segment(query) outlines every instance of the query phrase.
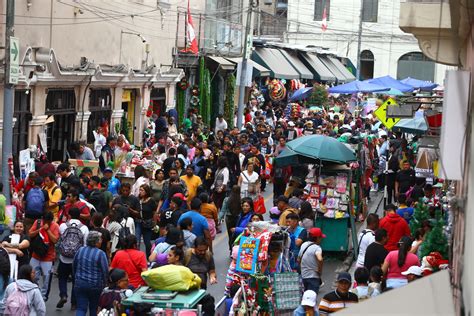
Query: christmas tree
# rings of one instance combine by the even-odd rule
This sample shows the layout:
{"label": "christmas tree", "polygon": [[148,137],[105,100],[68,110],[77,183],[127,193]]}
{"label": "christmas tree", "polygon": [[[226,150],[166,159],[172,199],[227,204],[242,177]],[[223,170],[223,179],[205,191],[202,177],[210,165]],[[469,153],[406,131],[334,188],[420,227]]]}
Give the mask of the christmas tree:
{"label": "christmas tree", "polygon": [[430,219],[429,210],[428,206],[421,201],[416,204],[412,218],[410,221],[410,228],[412,236],[416,234],[414,233],[423,226],[423,222]]}
{"label": "christmas tree", "polygon": [[437,210],[436,212],[434,225],[431,231],[427,233],[425,240],[422,245],[421,253],[420,254],[422,258],[432,252],[439,252],[445,260],[448,258],[448,241],[446,236],[444,233],[444,222],[441,210]]}
{"label": "christmas tree", "polygon": [[313,106],[326,107],[328,103],[328,93],[326,87],[326,86],[318,84],[314,84],[313,88],[312,93],[308,100],[308,106]]}

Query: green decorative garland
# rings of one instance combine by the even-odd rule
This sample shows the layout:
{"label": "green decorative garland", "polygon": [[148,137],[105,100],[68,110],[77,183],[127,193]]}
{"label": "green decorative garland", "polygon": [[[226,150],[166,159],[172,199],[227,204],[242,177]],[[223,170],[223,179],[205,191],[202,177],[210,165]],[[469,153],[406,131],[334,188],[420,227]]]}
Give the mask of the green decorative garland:
{"label": "green decorative garland", "polygon": [[236,78],[232,73],[227,79],[226,93],[225,97],[224,106],[224,117],[228,124],[230,128],[233,128],[234,119],[234,111],[235,103],[234,105],[235,90]]}
{"label": "green decorative garland", "polygon": [[185,110],[185,102],[186,90],[181,89],[177,89],[176,103],[176,107],[178,114],[178,122],[177,126],[180,127],[184,120]]}
{"label": "green decorative garland", "polygon": [[200,61],[199,74],[200,80],[199,84],[200,98],[200,112],[202,116],[204,124],[209,125],[210,121],[211,104],[211,100],[210,93],[211,95],[210,87],[211,83],[210,82],[210,72],[205,66],[204,57],[201,57]]}

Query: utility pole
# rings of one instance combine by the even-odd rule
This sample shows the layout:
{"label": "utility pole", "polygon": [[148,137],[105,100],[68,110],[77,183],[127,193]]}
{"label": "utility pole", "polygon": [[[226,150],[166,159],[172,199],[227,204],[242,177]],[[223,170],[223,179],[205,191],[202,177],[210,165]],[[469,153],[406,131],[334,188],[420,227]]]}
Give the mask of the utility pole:
{"label": "utility pole", "polygon": [[5,47],[5,66],[4,99],[2,145],[2,175],[3,193],[5,196],[7,205],[10,204],[10,194],[11,190],[10,185],[10,173],[9,160],[12,155],[13,121],[14,93],[14,85],[10,83],[10,48],[11,50],[10,39],[14,34],[14,24],[15,4],[15,0],[7,0],[6,7]]}
{"label": "utility pole", "polygon": [[[249,5],[248,9],[246,25],[244,38],[245,40],[244,44],[242,62],[241,66],[240,79],[238,106],[237,121],[237,126],[239,130],[242,128],[243,120],[242,121],[244,107],[245,93],[246,77],[248,65],[248,57],[247,53],[248,49],[248,45],[254,45],[248,41],[249,34],[253,33],[252,21],[253,9],[253,0],[249,0]],[[258,0],[257,1],[258,6]]]}
{"label": "utility pole", "polygon": [[361,51],[361,49],[362,31],[363,27],[363,16],[364,4],[364,0],[360,0],[361,4],[360,11],[359,24],[358,37],[357,56],[357,60],[356,79],[359,80],[360,80],[361,59],[360,57]]}

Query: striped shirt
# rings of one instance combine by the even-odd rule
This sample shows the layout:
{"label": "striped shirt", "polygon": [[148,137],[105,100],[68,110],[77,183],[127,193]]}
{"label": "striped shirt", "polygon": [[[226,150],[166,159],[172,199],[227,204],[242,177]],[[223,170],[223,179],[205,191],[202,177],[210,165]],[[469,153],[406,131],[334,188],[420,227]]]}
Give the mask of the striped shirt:
{"label": "striped shirt", "polygon": [[73,268],[73,272],[75,275],[75,287],[83,287],[103,290],[106,284],[108,273],[108,262],[106,254],[100,248],[85,246],[87,247],[81,247],[74,257]]}
{"label": "striped shirt", "polygon": [[358,299],[357,295],[351,292],[344,294],[340,293],[336,290],[326,294],[322,299],[319,305],[319,309],[320,315],[328,315],[343,309],[352,305],[353,304],[358,303]]}

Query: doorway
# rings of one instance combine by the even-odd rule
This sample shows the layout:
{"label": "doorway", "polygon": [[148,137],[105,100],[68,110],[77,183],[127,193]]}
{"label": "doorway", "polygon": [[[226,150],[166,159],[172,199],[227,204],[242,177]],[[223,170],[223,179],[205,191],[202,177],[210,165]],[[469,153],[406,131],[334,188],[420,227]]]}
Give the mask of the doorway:
{"label": "doorway", "polygon": [[46,103],[46,115],[54,117],[54,122],[47,125],[47,156],[50,161],[65,161],[67,158],[68,149],[74,139],[75,114],[75,101],[76,101],[74,89],[48,89]]}
{"label": "doorway", "polygon": [[369,50],[365,50],[361,52],[360,59],[360,68],[361,66],[360,72],[360,76],[359,80],[363,80],[372,79],[374,74],[374,57],[373,53]]}
{"label": "doorway", "polygon": [[111,107],[111,94],[110,89],[91,89],[89,97],[89,110],[91,114],[88,121],[87,136],[87,141],[89,144],[94,143],[95,139],[94,136],[93,131],[100,127],[105,128],[111,133],[110,121],[112,112]]}
{"label": "doorway", "polygon": [[19,178],[19,155],[20,151],[26,149],[29,145],[28,141],[29,131],[29,124],[32,119],[32,114],[30,111],[30,94],[25,90],[15,90],[14,105],[14,113],[13,115],[16,120],[13,129],[13,134],[12,155],[13,159],[15,176]]}
{"label": "doorway", "polygon": [[136,89],[124,89],[122,95],[122,109],[124,112],[120,126],[120,133],[126,137],[130,144],[134,143],[135,118],[136,96]]}

